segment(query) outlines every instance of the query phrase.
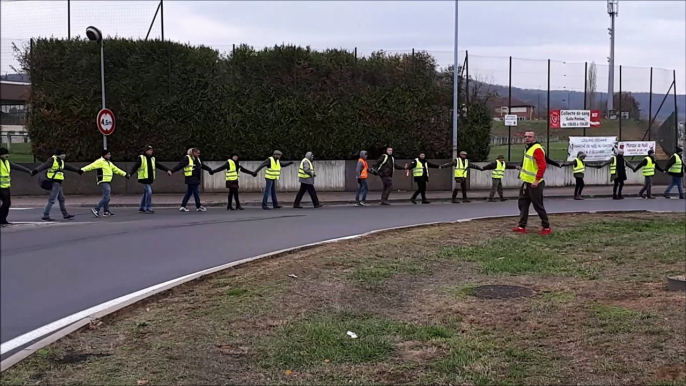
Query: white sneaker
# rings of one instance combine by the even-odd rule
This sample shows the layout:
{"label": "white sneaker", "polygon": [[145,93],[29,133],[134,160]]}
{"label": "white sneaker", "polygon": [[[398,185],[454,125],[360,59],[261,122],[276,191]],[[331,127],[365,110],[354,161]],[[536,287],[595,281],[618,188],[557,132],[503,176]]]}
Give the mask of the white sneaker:
{"label": "white sneaker", "polygon": [[202,206],[199,208],[197,208],[197,212],[205,212],[208,210],[204,207]]}
{"label": "white sneaker", "polygon": [[189,210],[185,207],[180,207],[179,211],[182,212],[189,212]]}
{"label": "white sneaker", "polygon": [[369,205],[365,202],[360,202],[360,205],[362,206],[366,206]]}

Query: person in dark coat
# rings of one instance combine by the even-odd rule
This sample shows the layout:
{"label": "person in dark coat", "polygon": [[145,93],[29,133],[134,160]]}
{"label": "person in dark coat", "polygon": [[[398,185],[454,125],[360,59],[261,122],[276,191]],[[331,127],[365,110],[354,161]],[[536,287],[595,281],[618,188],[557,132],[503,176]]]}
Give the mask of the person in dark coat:
{"label": "person in dark coat", "polygon": [[9,161],[9,151],[5,148],[0,148],[0,225],[10,225],[7,219],[11,205],[11,196],[10,192],[11,182],[11,171],[20,171],[33,176],[30,170],[22,166]]}
{"label": "person in dark coat", "polygon": [[393,148],[390,146],[386,148],[386,152],[379,158],[373,168],[376,174],[382,179],[383,185],[383,189],[381,197],[381,205],[392,205],[388,200],[393,188],[393,175],[395,170],[405,170],[407,167],[397,165],[393,156]]}
{"label": "person in dark coat", "polygon": [[[239,160],[238,152],[233,152],[225,164],[212,171],[212,174],[226,170],[228,170],[226,174],[226,186],[229,190],[227,208],[227,210],[243,210],[244,209],[241,205],[239,199],[239,173],[242,172],[256,177],[257,173],[249,170],[240,165]],[[235,209],[233,207],[232,202],[235,198],[236,205]]]}
{"label": "person in dark coat", "polygon": [[417,185],[417,189],[411,197],[410,201],[414,204],[417,204],[416,199],[418,195],[421,195],[421,204],[428,204],[431,202],[426,199],[426,190],[429,179],[429,168],[439,169],[439,165],[434,164],[426,160],[425,152],[422,152],[417,159],[416,159],[406,168],[412,171],[414,180]]}
{"label": "person in dark coat", "polygon": [[186,206],[192,194],[194,198],[197,212],[205,212],[206,208],[201,205],[199,193],[199,189],[202,177],[202,170],[207,170],[210,174],[214,174],[211,168],[200,161],[200,150],[196,148],[191,148],[187,150],[187,155],[180,161],[178,165],[171,169],[170,172],[174,173],[180,170],[184,170],[185,179],[185,183],[187,186],[187,191],[182,201],[179,211],[182,212],[187,212],[189,211]]}
{"label": "person in dark coat", "polygon": [[[611,166],[611,173],[610,178],[613,183],[613,200],[620,200],[624,199],[622,192],[624,185],[624,183],[627,179],[626,168],[628,164],[624,157],[624,150],[617,148],[615,156],[599,165],[599,169],[606,166]],[[612,166],[614,162],[614,174]]]}

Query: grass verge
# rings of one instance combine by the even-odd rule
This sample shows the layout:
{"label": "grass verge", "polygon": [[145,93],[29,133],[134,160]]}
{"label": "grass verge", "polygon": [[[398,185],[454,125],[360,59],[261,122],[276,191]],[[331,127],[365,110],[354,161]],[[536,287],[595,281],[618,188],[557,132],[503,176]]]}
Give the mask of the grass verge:
{"label": "grass verge", "polygon": [[[490,220],[383,233],[362,239],[325,245],[273,259],[255,262],[178,287],[143,305],[106,319],[98,329],[80,331],[46,348],[2,374],[1,384],[150,384],[476,384],[637,384],[686,385],[684,322],[685,294],[665,291],[665,276],[684,272],[684,235],[686,231],[683,214],[555,215],[556,235],[546,238],[535,235],[513,235],[504,230],[503,220]],[[486,284],[520,285],[535,290],[534,297],[511,299],[476,299],[475,288]]]}

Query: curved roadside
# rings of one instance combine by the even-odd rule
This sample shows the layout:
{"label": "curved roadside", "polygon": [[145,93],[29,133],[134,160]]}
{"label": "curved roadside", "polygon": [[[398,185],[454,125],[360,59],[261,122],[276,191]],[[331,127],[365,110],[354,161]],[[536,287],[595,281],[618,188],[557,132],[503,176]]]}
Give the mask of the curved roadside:
{"label": "curved roadside", "polygon": [[[182,284],[219,271],[255,260],[271,257],[319,245],[362,237],[377,233],[400,229],[459,222],[498,217],[506,217],[514,215],[510,204],[507,209],[490,213],[480,204],[462,207],[471,207],[472,211],[463,211],[457,216],[453,212],[451,217],[462,217],[455,220],[446,220],[437,215],[439,221],[430,221],[420,222],[423,218],[414,209],[412,218],[407,219],[408,212],[399,216],[404,219],[404,225],[381,227],[375,224],[375,229],[286,248],[237,260],[195,272],[160,283],[97,305],[60,319],[3,343],[2,352],[5,357],[2,362],[2,371],[41,348],[97,319],[166,290]],[[644,206],[650,211],[679,211],[684,209],[674,202],[650,203],[644,201],[636,200],[626,202],[620,206],[611,202],[599,202],[587,201],[585,206],[590,208],[584,211],[577,205],[558,206],[552,205],[550,213],[608,212],[621,211],[642,211]],[[324,213],[324,218],[319,218],[320,221],[328,223],[326,215],[332,213]],[[345,228],[356,228],[354,222]],[[441,209],[436,206],[439,212],[446,212],[445,208]],[[332,233],[340,232],[341,228],[336,228]],[[395,211],[406,212],[401,208]]]}

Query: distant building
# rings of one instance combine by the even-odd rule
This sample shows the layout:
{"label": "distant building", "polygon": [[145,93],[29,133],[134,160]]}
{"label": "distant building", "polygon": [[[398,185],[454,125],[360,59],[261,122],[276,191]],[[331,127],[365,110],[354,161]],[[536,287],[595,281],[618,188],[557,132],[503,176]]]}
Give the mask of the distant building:
{"label": "distant building", "polygon": [[523,102],[514,98],[511,101],[511,112],[508,112],[508,97],[497,97],[488,102],[491,109],[492,108],[494,112],[494,117],[502,119],[509,114],[518,116],[518,120],[533,120],[535,116],[535,106]]}
{"label": "distant building", "polygon": [[26,103],[30,90],[30,83],[1,80],[0,83],[0,137],[3,142],[25,142],[25,137],[27,137],[26,122],[28,112]]}

